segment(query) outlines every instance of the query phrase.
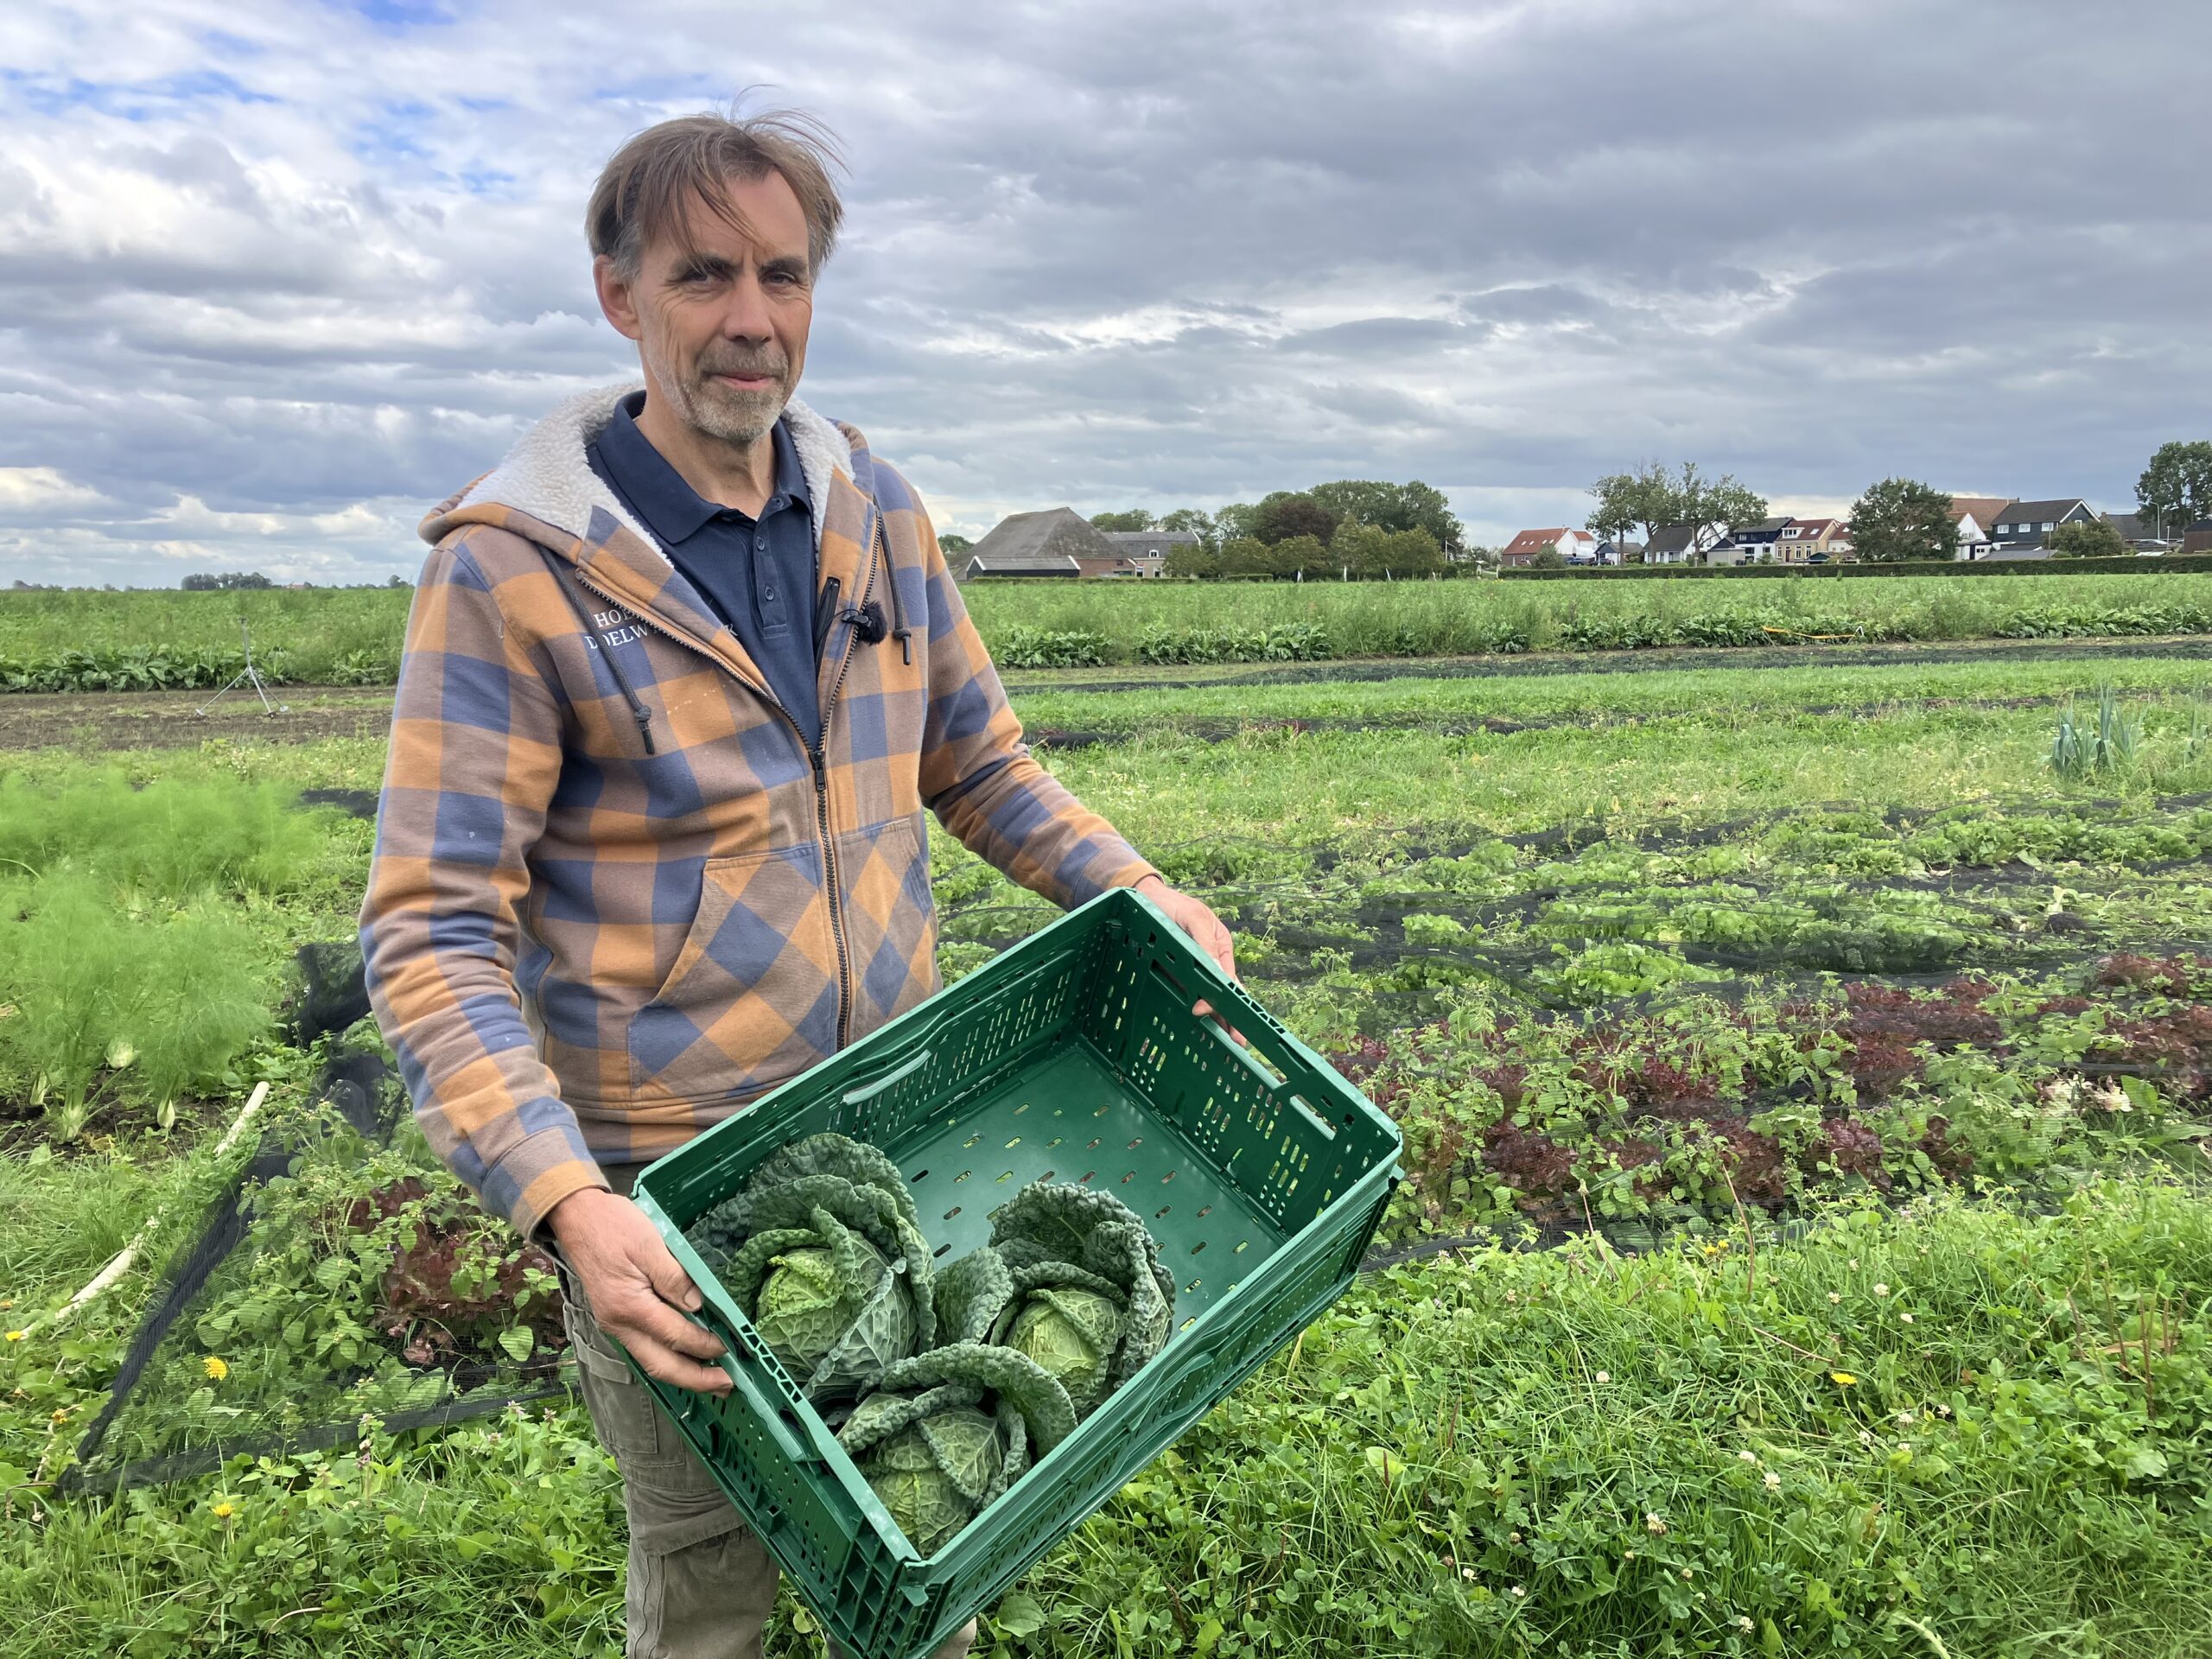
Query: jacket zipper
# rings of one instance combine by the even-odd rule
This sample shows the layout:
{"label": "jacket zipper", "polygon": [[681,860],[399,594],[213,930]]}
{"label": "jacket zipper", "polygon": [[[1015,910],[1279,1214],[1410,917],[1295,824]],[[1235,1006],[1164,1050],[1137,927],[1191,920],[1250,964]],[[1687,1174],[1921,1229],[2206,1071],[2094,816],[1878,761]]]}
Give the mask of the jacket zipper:
{"label": "jacket zipper", "polygon": [[[841,1051],[849,1041],[851,995],[849,964],[842,912],[842,897],[827,797],[826,737],[831,715],[853,652],[853,633],[850,626],[829,696],[823,704],[820,735],[811,743],[790,711],[765,683],[743,683],[760,692],[791,729],[808,757],[816,787],[817,839],[823,854],[831,931],[837,959],[839,998],[836,1046]],[[635,609],[633,606],[590,579],[582,564],[573,566],[580,583],[634,616],[647,628],[726,667],[698,641]],[[874,554],[881,535],[880,512],[874,509],[875,523],[869,549],[868,568],[860,602],[864,604],[873,588],[875,563]]]}
{"label": "jacket zipper", "polygon": [[[809,751],[814,767],[820,836],[824,851],[831,902],[831,927],[838,966],[840,993],[836,1046],[841,1052],[849,1041],[850,971],[840,900],[842,887],[831,834],[827,789],[826,740],[831,713],[854,653],[855,629],[849,625],[844,648],[822,710],[821,744]],[[875,550],[881,536],[881,512],[871,507],[874,524],[868,554],[868,567],[857,605],[864,607],[872,593],[876,565]]]}

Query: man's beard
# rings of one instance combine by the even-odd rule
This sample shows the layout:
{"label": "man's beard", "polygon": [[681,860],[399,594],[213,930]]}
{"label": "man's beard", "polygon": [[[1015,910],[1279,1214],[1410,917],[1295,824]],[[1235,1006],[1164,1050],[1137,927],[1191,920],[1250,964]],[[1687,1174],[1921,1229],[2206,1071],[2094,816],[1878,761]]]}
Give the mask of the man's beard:
{"label": "man's beard", "polygon": [[[648,365],[657,385],[665,393],[674,413],[689,427],[730,444],[749,447],[768,434],[782,414],[792,391],[788,382],[789,363],[783,353],[772,346],[760,352],[725,349],[707,352],[688,376],[678,372],[663,352],[648,347]],[[726,372],[772,376],[773,385],[756,390],[746,390],[730,385],[715,378]]]}

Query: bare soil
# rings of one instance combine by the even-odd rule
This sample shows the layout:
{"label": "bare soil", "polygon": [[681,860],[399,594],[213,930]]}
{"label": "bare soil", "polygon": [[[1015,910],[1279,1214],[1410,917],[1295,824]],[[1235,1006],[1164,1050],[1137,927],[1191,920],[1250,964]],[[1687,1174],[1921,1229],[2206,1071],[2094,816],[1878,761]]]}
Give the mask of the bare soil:
{"label": "bare soil", "polygon": [[278,709],[266,711],[254,696],[232,693],[208,707],[208,691],[110,692],[16,695],[0,697],[0,751],[57,747],[98,753],[141,748],[196,747],[209,738],[302,743],[334,737],[382,736],[390,728],[391,689],[289,686],[271,690]]}

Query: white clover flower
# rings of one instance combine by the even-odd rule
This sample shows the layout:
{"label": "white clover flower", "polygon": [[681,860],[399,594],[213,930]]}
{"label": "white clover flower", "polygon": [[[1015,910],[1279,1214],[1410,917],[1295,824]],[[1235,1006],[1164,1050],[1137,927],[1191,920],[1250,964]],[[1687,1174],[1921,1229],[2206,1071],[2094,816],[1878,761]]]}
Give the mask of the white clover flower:
{"label": "white clover flower", "polygon": [[1601,1385],[1609,1383],[1611,1380],[1609,1373],[1600,1370],[1595,1374],[1595,1382]]}
{"label": "white clover flower", "polygon": [[1888,1296],[1891,1289],[1885,1282],[1877,1282],[1872,1287],[1873,1294],[1878,1298],[1885,1298]]}
{"label": "white clover flower", "polygon": [[1764,1475],[1764,1483],[1767,1490],[1770,1491],[1779,1491],[1782,1484],[1781,1478],[1777,1472],[1770,1471]]}
{"label": "white clover flower", "polygon": [[1665,1535],[1669,1530],[1668,1524],[1656,1512],[1648,1512],[1645,1517],[1646,1531],[1654,1535]]}
{"label": "white clover flower", "polygon": [[1828,1300],[1832,1305],[1839,1305],[1843,1299],[1839,1293],[1830,1292],[1828,1295]]}
{"label": "white clover flower", "polygon": [[1740,1451],[1738,1454],[1739,1460],[1751,1464],[1756,1465],[1758,1460],[1757,1454],[1747,1449]]}

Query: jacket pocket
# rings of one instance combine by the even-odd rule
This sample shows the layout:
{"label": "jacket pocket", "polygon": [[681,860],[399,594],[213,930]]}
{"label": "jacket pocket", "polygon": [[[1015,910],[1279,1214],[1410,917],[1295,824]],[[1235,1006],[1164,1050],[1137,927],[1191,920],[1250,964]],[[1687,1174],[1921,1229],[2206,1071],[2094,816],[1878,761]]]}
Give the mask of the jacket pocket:
{"label": "jacket pocket", "polygon": [[931,995],[938,987],[935,959],[936,923],[929,880],[926,833],[918,812],[837,837],[837,861],[846,894],[846,931],[850,950],[854,1005],[850,1036],[858,1038]]}
{"label": "jacket pocket", "polygon": [[626,1035],[633,1096],[640,1103],[709,1103],[756,1093],[802,1071],[835,1052],[839,989],[836,951],[819,846],[810,843],[705,862],[696,914],[664,983],[630,1020]]}

